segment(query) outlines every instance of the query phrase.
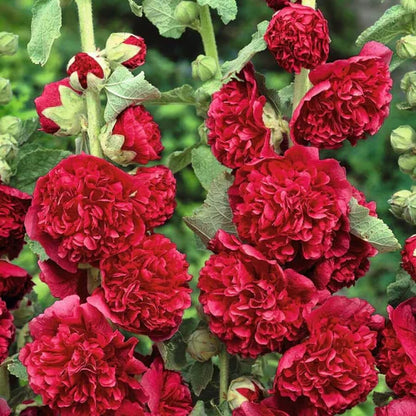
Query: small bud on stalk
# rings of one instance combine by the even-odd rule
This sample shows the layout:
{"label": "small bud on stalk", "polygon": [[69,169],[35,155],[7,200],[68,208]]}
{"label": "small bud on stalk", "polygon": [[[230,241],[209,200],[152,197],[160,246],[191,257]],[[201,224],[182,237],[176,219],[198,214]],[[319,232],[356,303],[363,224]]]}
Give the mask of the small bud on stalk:
{"label": "small bud on stalk", "polygon": [[412,71],[405,74],[400,84],[400,88],[405,92],[407,101],[409,105],[413,107],[416,106],[416,71]]}
{"label": "small bud on stalk", "polygon": [[229,405],[232,410],[239,408],[244,402],[260,402],[264,395],[264,388],[258,381],[253,378],[249,377],[240,377],[233,380],[230,384],[227,395],[227,400]]}
{"label": "small bud on stalk", "polygon": [[407,199],[406,202],[406,206],[403,212],[402,217],[405,221],[409,223],[409,224],[416,225],[416,193],[412,193]]}
{"label": "small bud on stalk", "polygon": [[17,52],[18,46],[18,36],[12,33],[4,32],[0,32],[0,56],[5,55],[13,55]]}
{"label": "small bud on stalk", "polygon": [[412,35],[406,35],[397,41],[396,46],[396,51],[398,56],[403,59],[414,58],[416,57],[416,36]]}
{"label": "small bud on stalk", "polygon": [[401,0],[401,4],[407,11],[412,12],[416,12],[416,0]]}
{"label": "small bud on stalk", "polygon": [[174,17],[177,21],[183,25],[190,26],[196,22],[199,17],[199,10],[198,6],[195,2],[191,1],[181,1],[176,7],[174,13]]}
{"label": "small bud on stalk", "polygon": [[199,79],[204,82],[209,80],[213,78],[217,72],[217,65],[216,60],[212,57],[203,55],[199,55],[196,60],[192,62],[192,77],[195,79]]}
{"label": "small bud on stalk", "polygon": [[412,151],[416,148],[416,133],[413,128],[408,125],[404,125],[399,127],[392,131],[390,138],[392,147],[395,153],[400,154]]}
{"label": "small bud on stalk", "polygon": [[201,328],[192,333],[188,341],[187,351],[191,357],[197,361],[202,362],[207,361],[219,353],[221,349],[221,344],[217,337],[214,336],[209,330],[205,328]]}
{"label": "small bud on stalk", "polygon": [[389,212],[392,212],[394,216],[398,218],[402,218],[403,213],[407,205],[408,198],[412,195],[412,192],[408,190],[401,190],[392,195],[391,199],[388,201],[391,207]]}
{"label": "small bud on stalk", "polygon": [[9,162],[16,157],[18,150],[18,144],[16,139],[10,134],[0,134],[0,159]]}
{"label": "small bud on stalk", "polygon": [[11,88],[10,81],[7,79],[0,77],[0,105],[4,105],[8,104],[11,100],[13,96],[13,94]]}
{"label": "small bud on stalk", "polygon": [[416,178],[416,154],[410,153],[405,153],[399,156],[398,163],[399,167],[402,172],[407,174],[411,176],[412,180]]}
{"label": "small bud on stalk", "polygon": [[112,33],[106,41],[105,55],[112,65],[115,64],[120,64],[130,69],[134,69],[144,64],[147,50],[145,42],[143,38],[129,33]]}

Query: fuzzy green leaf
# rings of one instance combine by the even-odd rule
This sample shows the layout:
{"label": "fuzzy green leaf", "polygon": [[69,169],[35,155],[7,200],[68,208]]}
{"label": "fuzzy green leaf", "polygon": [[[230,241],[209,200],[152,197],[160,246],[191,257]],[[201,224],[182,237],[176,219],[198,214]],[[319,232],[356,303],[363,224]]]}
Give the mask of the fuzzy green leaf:
{"label": "fuzzy green leaf", "polygon": [[143,7],[138,5],[134,0],[128,0],[130,8],[133,14],[137,16],[138,17],[142,17],[143,13]]}
{"label": "fuzzy green leaf", "polygon": [[398,306],[402,302],[416,295],[416,283],[406,271],[402,269],[400,269],[396,276],[396,280],[387,287],[387,293],[388,303],[394,307]]}
{"label": "fuzzy green leaf", "polygon": [[192,159],[192,151],[195,147],[193,146],[180,151],[176,151],[170,154],[167,159],[167,164],[168,168],[172,170],[173,173],[176,173],[183,169],[191,163]]}
{"label": "fuzzy green leaf", "polygon": [[28,376],[27,371],[24,365],[20,362],[16,354],[16,356],[14,356],[11,362],[7,364],[7,368],[10,373],[16,377],[24,381],[28,381]]}
{"label": "fuzzy green leaf", "polygon": [[205,245],[214,237],[216,232],[221,229],[231,234],[236,234],[235,224],[232,221],[232,212],[229,204],[228,193],[228,189],[231,185],[233,181],[232,176],[228,173],[224,172],[212,181],[211,185],[208,192],[207,197],[203,205],[195,211],[191,217],[184,217],[184,221],[190,229],[197,234]]}
{"label": "fuzzy green leaf", "polygon": [[25,238],[25,243],[26,241],[28,247],[32,252],[33,254],[37,255],[40,261],[47,261],[49,258],[41,244],[39,242],[32,240],[26,235]]}
{"label": "fuzzy green leaf", "polygon": [[223,172],[231,172],[231,169],[227,168],[220,164],[212,153],[211,149],[207,146],[201,146],[197,148],[192,150],[192,166],[195,174],[203,187],[208,191],[213,180],[217,177]]}
{"label": "fuzzy green leaf", "polygon": [[228,23],[236,18],[238,9],[237,10],[237,5],[236,0],[197,0],[197,3],[203,6],[207,5],[212,8],[216,9],[224,24],[228,24]]}
{"label": "fuzzy green leaf", "polygon": [[158,28],[160,35],[166,37],[178,39],[186,29],[186,26],[182,25],[175,19],[174,14],[175,9],[181,0],[144,0],[143,5],[143,10],[147,18]]}
{"label": "fuzzy green leaf", "polygon": [[160,93],[158,89],[145,80],[143,71],[136,76],[133,76],[129,70],[123,66],[119,66],[113,73],[108,80],[105,87],[105,91],[107,95],[107,103],[104,114],[105,122],[111,122],[125,109],[130,106],[140,104],[146,101],[160,98]]}
{"label": "fuzzy green leaf", "polygon": [[192,86],[186,84],[182,86],[165,92],[161,92],[160,98],[156,100],[152,100],[149,104],[155,104],[159,105],[170,104],[185,104],[194,105],[196,100],[195,99],[195,91]]}
{"label": "fuzzy green leaf", "polygon": [[359,204],[355,198],[351,198],[350,205],[350,212],[349,216],[351,229],[350,232],[361,239],[368,242],[376,248],[380,252],[386,252],[395,251],[401,248],[400,244],[390,229],[380,218],[374,217],[369,215],[369,210],[365,207]]}
{"label": "fuzzy green leaf", "polygon": [[264,39],[264,35],[267,29],[269,22],[267,21],[263,21],[257,25],[257,32],[253,34],[251,42],[239,51],[237,58],[231,61],[227,61],[222,65],[221,69],[223,76],[225,79],[231,76],[236,73],[240,72],[247,63],[252,59],[255,54],[264,50],[268,47]]}
{"label": "fuzzy green leaf", "polygon": [[193,363],[189,371],[189,375],[191,386],[192,384],[192,389],[196,396],[199,396],[200,394],[207,386],[211,381],[213,376],[214,370],[213,364],[211,360],[203,362],[199,362],[197,361]]}
{"label": "fuzzy green leaf", "polygon": [[413,16],[400,5],[395,5],[387,10],[373,25],[362,32],[356,40],[356,45],[362,47],[366,42],[373,41],[377,41],[386,44],[395,38],[407,32],[407,27],[413,17]]}
{"label": "fuzzy green leaf", "polygon": [[20,145],[24,144],[32,135],[36,130],[36,127],[37,129],[39,123],[37,118],[33,118],[26,120],[22,121],[22,128],[20,132],[19,131],[19,136],[17,137],[16,138],[19,144]]}
{"label": "fuzzy green leaf", "polygon": [[190,415],[191,416],[207,416],[207,414],[205,411],[204,401],[198,401],[192,411]]}
{"label": "fuzzy green leaf", "polygon": [[36,0],[32,9],[31,38],[27,48],[30,59],[36,64],[44,65],[47,61],[49,57],[53,43],[56,39],[60,37],[60,31],[62,24],[62,18],[60,0]]}

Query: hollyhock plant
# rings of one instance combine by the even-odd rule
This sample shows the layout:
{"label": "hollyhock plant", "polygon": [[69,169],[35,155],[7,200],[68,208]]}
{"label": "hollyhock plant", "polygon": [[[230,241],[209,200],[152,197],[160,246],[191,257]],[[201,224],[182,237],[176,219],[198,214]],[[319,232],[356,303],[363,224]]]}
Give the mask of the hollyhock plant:
{"label": "hollyhock plant", "polygon": [[61,267],[72,273],[76,272],[78,263],[87,263],[94,264],[103,258],[126,250],[144,238],[145,226],[141,215],[145,210],[144,202],[131,175],[124,172],[102,159],[84,154],[79,154],[64,159],[46,175],[37,181],[31,206],[26,217],[25,224],[29,237],[41,243],[49,257]]}
{"label": "hollyhock plant", "polygon": [[205,313],[208,317],[210,330],[224,342],[229,353],[254,358],[261,354],[273,351],[281,351],[289,344],[299,340],[305,335],[304,315],[310,312],[324,294],[319,294],[310,280],[290,269],[283,271],[275,261],[266,259],[261,253],[251,246],[241,243],[236,237],[219,230],[210,244],[210,249],[216,253],[209,258],[201,270],[198,285],[201,291],[199,299]]}
{"label": "hollyhock plant", "polygon": [[188,264],[185,259],[185,255],[178,252],[175,244],[161,234],[154,234],[145,238],[141,244],[132,246],[126,251],[116,256],[106,258],[99,264],[102,275],[101,287],[96,290],[87,301],[96,307],[111,321],[125,329],[134,333],[148,335],[152,340],[159,341],[170,338],[177,330],[182,320],[183,313],[191,304],[190,289],[188,283],[192,278],[188,271]]}
{"label": "hollyhock plant", "polygon": [[147,398],[137,378],[146,370],[145,366],[133,356],[134,350],[137,340],[131,337],[127,342],[120,332],[114,331],[101,313],[88,303],[80,305],[78,297],[74,295],[57,302],[40,315],[31,321],[29,327],[33,342],[26,344],[19,353],[19,358],[27,368],[29,384],[35,393],[41,396],[44,404],[60,412],[61,416],[115,416],[123,406],[130,406],[132,410],[143,406]]}
{"label": "hollyhock plant", "polygon": [[392,400],[388,405],[381,407],[377,407],[375,410],[375,416],[416,416],[416,398],[412,397],[406,397],[398,399]]}
{"label": "hollyhock plant", "polygon": [[402,265],[403,269],[407,271],[412,278],[412,279],[416,281],[416,258],[415,254],[416,250],[416,234],[406,239],[404,247],[401,253],[402,257]]}
{"label": "hollyhock plant", "polygon": [[249,62],[238,75],[236,78],[223,85],[219,91],[213,94],[212,101],[208,111],[208,117],[205,124],[209,130],[208,137],[208,142],[214,155],[223,165],[234,169],[242,166],[246,163],[256,159],[275,155],[271,142],[271,131],[265,125],[263,119],[263,111],[267,98],[259,93],[254,74],[254,66]]}
{"label": "hollyhock plant", "polygon": [[120,64],[130,69],[134,69],[144,64],[147,50],[145,42],[143,38],[129,33],[112,33],[108,39],[107,39],[105,52],[108,59],[112,62]]}
{"label": "hollyhock plant", "polygon": [[25,193],[4,184],[0,182],[0,256],[5,255],[10,259],[13,259],[18,256],[24,244],[24,237],[25,233],[24,222],[25,216],[31,203],[31,196]]}
{"label": "hollyhock plant", "polygon": [[294,401],[303,397],[326,414],[333,415],[343,412],[348,409],[365,400],[367,396],[378,383],[375,360],[371,352],[377,347],[377,337],[384,324],[384,318],[378,315],[372,315],[375,309],[365,301],[357,298],[349,299],[345,297],[334,296],[327,299],[323,305],[315,309],[306,319],[310,335],[308,339],[286,351],[279,362],[274,385],[274,389],[282,396]]}
{"label": "hollyhock plant", "polygon": [[349,234],[348,205],[352,195],[352,188],[346,178],[345,171],[335,159],[319,160],[318,149],[294,145],[281,156],[256,161],[237,170],[233,184],[229,190],[230,203],[233,213],[233,221],[236,225],[240,237],[253,245],[268,257],[275,259],[282,263],[290,262],[298,256],[302,260],[316,260],[345,254],[349,247],[350,238]]}
{"label": "hollyhock plant", "polygon": [[191,392],[184,382],[182,377],[179,372],[164,369],[163,360],[158,356],[150,366],[143,376],[141,382],[142,387],[149,397],[147,406],[151,412],[145,415],[154,416],[185,416],[189,415],[193,407],[192,403]]}
{"label": "hollyhock plant", "polygon": [[371,135],[376,133],[389,113],[389,105],[392,97],[390,91],[392,84],[388,66],[392,56],[392,51],[380,43],[373,41],[365,44],[358,56],[321,65],[312,71],[309,76],[313,86],[303,98],[294,113],[290,123],[292,141],[301,144],[310,144],[319,148],[334,149],[341,147],[344,140],[349,140],[353,146],[361,139],[365,139],[367,133]]}
{"label": "hollyhock plant", "polygon": [[6,302],[8,309],[13,309],[17,307],[24,295],[30,292],[33,286],[32,278],[27,272],[27,271],[18,266],[3,260],[0,260],[0,296],[2,300]]}
{"label": "hollyhock plant", "polygon": [[328,23],[320,11],[304,5],[287,2],[286,6],[274,14],[269,24],[266,32],[264,36],[268,49],[273,55],[279,65],[289,72],[299,73],[302,67],[309,69],[315,68],[319,65],[325,63],[328,57],[330,41],[328,27]]}
{"label": "hollyhock plant", "polygon": [[0,298],[0,364],[8,357],[9,353],[9,348],[14,340],[15,336],[15,331],[14,320],[13,316],[9,311],[5,302]]}
{"label": "hollyhock plant", "polygon": [[399,304],[396,308],[388,306],[387,309],[390,319],[384,330],[380,350],[377,359],[377,363],[381,372],[386,375],[386,383],[399,397],[407,395],[416,396],[416,298],[413,297]]}

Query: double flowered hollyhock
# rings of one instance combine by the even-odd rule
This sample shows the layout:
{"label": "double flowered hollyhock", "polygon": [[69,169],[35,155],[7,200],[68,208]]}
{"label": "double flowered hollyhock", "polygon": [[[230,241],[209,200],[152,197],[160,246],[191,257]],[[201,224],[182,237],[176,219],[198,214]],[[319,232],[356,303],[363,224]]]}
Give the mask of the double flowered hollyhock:
{"label": "double flowered hollyhock", "polygon": [[334,296],[327,299],[323,305],[315,309],[306,319],[310,335],[308,339],[285,352],[280,360],[275,380],[274,388],[281,396],[290,398],[293,402],[302,397],[310,402],[311,407],[315,407],[329,415],[341,413],[363,401],[379,382],[375,368],[375,360],[372,354],[377,345],[377,337],[384,324],[384,319],[378,315],[372,315],[375,309],[364,300]]}
{"label": "double flowered hollyhock", "polygon": [[266,0],[268,6],[276,11],[281,9],[291,3],[301,3],[301,0]]}
{"label": "double flowered hollyhock", "polygon": [[108,59],[112,62],[120,64],[130,69],[134,69],[144,64],[146,55],[146,45],[143,38],[129,33],[112,33],[107,40],[105,52]]}
{"label": "double flowered hollyhock", "polygon": [[86,111],[85,102],[80,92],[75,91],[70,84],[69,77],[65,79],[48,84],[44,88],[42,95],[34,100],[42,131],[59,136],[69,136],[78,134],[81,130],[82,119],[86,119]]}
{"label": "double flowered hollyhock", "polygon": [[299,73],[302,67],[309,69],[315,68],[319,65],[325,63],[328,57],[330,40],[327,21],[319,10],[300,4],[293,4],[288,2],[287,6],[275,13],[269,24],[266,32],[264,36],[268,48],[273,55],[279,65],[289,72]]}
{"label": "double flowered hollyhock", "polygon": [[399,396],[409,395],[416,396],[416,298],[414,297],[403,302],[395,308],[388,306],[387,309],[390,320],[387,324],[383,332],[382,343],[377,359],[378,366],[381,372],[386,375],[386,384]]}
{"label": "double flowered hollyhock", "polygon": [[335,159],[319,160],[318,149],[294,146],[283,155],[254,162],[237,170],[234,182],[229,190],[230,202],[233,213],[233,221],[236,225],[240,237],[248,241],[268,257],[283,263],[293,261],[298,255],[301,260],[316,260],[345,254],[349,246],[349,233],[348,206],[352,193],[352,188],[346,178],[345,171]]}
{"label": "double flowered hollyhock", "polygon": [[164,166],[160,165],[151,167],[139,167],[134,177],[136,179],[137,187],[142,193],[144,189],[148,190],[148,200],[146,204],[146,210],[143,216],[147,229],[152,229],[161,225],[171,218],[176,206],[175,196],[176,192],[176,180],[171,170]]}
{"label": "double flowered hollyhock", "polygon": [[15,333],[15,327],[13,321],[14,321],[13,317],[9,311],[5,302],[0,298],[0,365],[8,356],[9,348],[14,339]]}
{"label": "double flowered hollyhock", "polygon": [[143,239],[145,231],[145,225],[141,216],[146,209],[140,193],[132,176],[119,169],[102,159],[84,154],[67,157],[47,174],[37,181],[31,206],[26,217],[25,225],[29,237],[41,243],[49,257],[61,267],[72,273],[76,272],[78,263],[94,263],[104,258],[128,249],[133,245]]}
{"label": "double flowered hollyhock", "polygon": [[179,372],[164,369],[162,358],[157,357],[150,366],[150,367],[143,376],[141,382],[142,387],[149,397],[147,405],[150,411],[147,415],[156,416],[188,416],[193,408],[191,394],[189,388],[185,385],[181,375]]}
{"label": "double flowered hollyhock", "polygon": [[27,271],[18,266],[3,260],[0,260],[0,298],[5,301],[9,309],[13,309],[17,307],[24,295],[30,292],[33,286],[32,278],[27,272]]}
{"label": "double flowered hollyhock", "polygon": [[11,410],[6,400],[2,398],[0,398],[0,415],[3,416],[10,416],[11,414]]}
{"label": "double flowered hollyhock", "polygon": [[[233,411],[232,416],[291,416],[283,410],[282,410],[276,405],[275,401],[270,399],[266,399],[259,403],[248,402],[244,402],[241,406]],[[300,416],[299,414],[295,416]]]}
{"label": "double flowered hollyhock", "polygon": [[33,342],[26,344],[19,353],[19,358],[27,368],[29,379],[29,384],[35,393],[41,395],[44,404],[55,410],[59,410],[61,416],[114,416],[120,414],[119,410],[124,406],[142,406],[147,398],[137,378],[146,370],[145,366],[133,356],[137,339],[131,338],[126,342],[120,332],[114,331],[101,313],[88,303],[80,305],[78,296],[70,296],[56,303],[29,323],[29,327]]}
{"label": "double flowered hollyhock", "polygon": [[375,416],[416,416],[416,398],[410,397],[405,397],[400,399],[396,399],[392,401],[387,405],[383,407],[379,407],[375,409]]}
{"label": "double flowered hollyhock", "polygon": [[0,180],[0,256],[7,255],[10,260],[18,256],[23,246],[25,233],[24,222],[25,216],[31,203],[31,196],[25,193],[1,183]]}
{"label": "double flowered hollyhock", "polygon": [[221,163],[230,168],[236,168],[242,166],[246,163],[258,158],[273,156],[275,153],[271,144],[271,131],[265,125],[263,121],[263,111],[266,104],[266,97],[259,93],[255,78],[253,65],[249,62],[238,75],[238,79],[232,80],[222,86],[220,90],[213,94],[213,98],[208,111],[208,117],[205,124],[209,130],[208,141],[214,155]]}
{"label": "double flowered hollyhock", "polygon": [[416,250],[416,234],[406,239],[404,247],[401,253],[402,257],[402,265],[403,269],[407,271],[412,278],[412,279],[416,281],[416,254],[415,256]]}
{"label": "double flowered hollyhock", "polygon": [[201,270],[198,285],[201,290],[199,299],[204,311],[208,315],[210,330],[224,342],[229,353],[254,358],[261,354],[273,351],[281,351],[289,344],[299,340],[305,334],[304,317],[318,303],[320,295],[310,280],[290,269],[283,271],[275,261],[266,259],[261,253],[251,246],[240,243],[236,237],[219,230],[209,246],[216,254],[212,255]]}
{"label": "double flowered hollyhock", "polygon": [[349,140],[353,146],[368,134],[372,135],[376,133],[389,113],[389,105],[392,97],[390,91],[392,84],[388,66],[392,56],[392,51],[380,43],[372,41],[365,44],[358,56],[321,65],[310,73],[309,77],[313,86],[303,98],[297,107],[290,122],[291,136],[294,141],[299,144],[309,143],[319,148],[335,149],[341,147],[344,140]]}
{"label": "double flowered hollyhock", "polygon": [[177,251],[176,245],[167,238],[159,234],[154,234],[145,238],[141,244],[131,246],[130,249],[118,255],[104,259],[100,264],[102,275],[101,287],[96,290],[88,300],[113,322],[134,333],[147,335],[154,340],[158,341],[170,338],[177,330],[182,320],[184,310],[191,305],[190,289],[188,283],[193,278],[188,272],[188,265],[183,254]]}

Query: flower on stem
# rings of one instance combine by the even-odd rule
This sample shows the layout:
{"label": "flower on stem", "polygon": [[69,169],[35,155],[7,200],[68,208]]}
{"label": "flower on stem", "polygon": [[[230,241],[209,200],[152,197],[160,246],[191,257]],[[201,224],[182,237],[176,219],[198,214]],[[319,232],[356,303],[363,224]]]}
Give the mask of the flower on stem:
{"label": "flower on stem", "polygon": [[107,40],[106,44],[105,53],[108,60],[112,63],[120,64],[130,69],[134,69],[144,64],[146,55],[146,45],[143,38],[129,33],[112,33]]}
{"label": "flower on stem", "polygon": [[14,320],[13,316],[8,309],[6,303],[0,297],[0,364],[8,357],[9,353],[9,348],[14,340],[15,336],[15,329]]}
{"label": "flower on stem", "polygon": [[239,408],[244,402],[256,403],[260,402],[264,396],[265,390],[261,383],[253,378],[244,376],[232,380],[229,386],[227,394],[227,401],[232,411],[233,410]]}

